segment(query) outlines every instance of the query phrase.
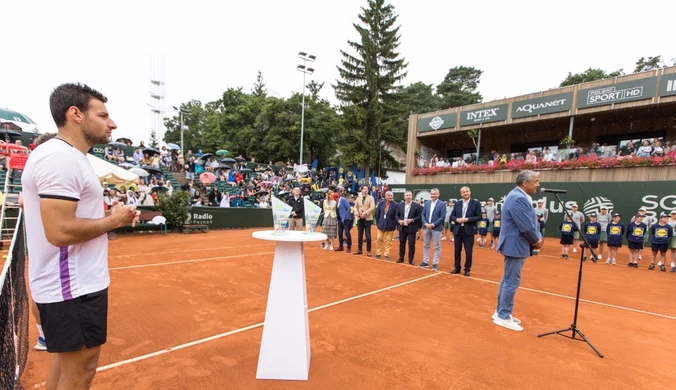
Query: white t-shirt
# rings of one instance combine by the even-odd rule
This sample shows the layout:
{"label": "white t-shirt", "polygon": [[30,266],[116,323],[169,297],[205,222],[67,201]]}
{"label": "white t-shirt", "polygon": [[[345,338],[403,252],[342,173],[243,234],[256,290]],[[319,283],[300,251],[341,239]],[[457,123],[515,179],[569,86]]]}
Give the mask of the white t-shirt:
{"label": "white t-shirt", "polygon": [[66,301],[107,288],[110,283],[108,268],[108,241],[106,233],[87,242],[70,246],[56,247],[48,242],[45,235],[40,208],[40,198],[54,198],[78,202],[76,213],[77,218],[99,219],[105,216],[102,189],[95,173],[86,156],[63,140],[54,138],[37,147],[30,155],[22,175],[22,182],[29,263],[29,282],[34,301],[38,303],[50,303]]}

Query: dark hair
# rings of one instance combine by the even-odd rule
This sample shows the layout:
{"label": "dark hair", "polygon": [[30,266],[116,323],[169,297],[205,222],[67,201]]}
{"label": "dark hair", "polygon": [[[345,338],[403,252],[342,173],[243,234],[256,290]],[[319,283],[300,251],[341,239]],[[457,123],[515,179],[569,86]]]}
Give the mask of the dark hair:
{"label": "dark hair", "polygon": [[86,112],[89,107],[89,103],[90,99],[96,99],[106,104],[108,99],[98,91],[87,86],[88,85],[77,83],[66,83],[56,87],[50,96],[50,107],[51,113],[57,127],[60,128],[64,126],[66,121],[66,113],[69,108],[73,106],[77,107],[82,112]]}

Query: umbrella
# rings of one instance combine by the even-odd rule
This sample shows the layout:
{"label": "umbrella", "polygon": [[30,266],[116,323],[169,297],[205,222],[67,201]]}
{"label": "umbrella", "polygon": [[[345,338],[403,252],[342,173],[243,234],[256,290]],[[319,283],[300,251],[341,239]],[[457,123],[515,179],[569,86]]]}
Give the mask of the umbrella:
{"label": "umbrella", "polygon": [[244,158],[240,157],[236,157],[235,160],[241,162],[245,162],[246,160]]}
{"label": "umbrella", "polygon": [[147,165],[146,165],[142,167],[142,169],[148,172],[153,172],[162,173],[162,172],[159,168]]}
{"label": "umbrella", "polygon": [[314,192],[321,193],[326,193],[328,190],[328,188],[322,188],[324,189],[320,189]]}
{"label": "umbrella", "polygon": [[221,163],[229,163],[233,164],[238,162],[235,159],[231,158],[225,158],[220,160]]}
{"label": "umbrella", "polygon": [[151,191],[159,192],[163,193],[169,190],[167,188],[163,186],[155,186],[151,188]]}
{"label": "umbrella", "polygon": [[146,148],[141,151],[145,154],[146,153],[147,153],[151,155],[156,154],[160,154],[160,153],[157,149],[151,148]]}
{"label": "umbrella", "polygon": [[216,176],[213,173],[209,172],[205,172],[201,174],[199,178],[201,182],[205,182],[212,183],[216,180]]}
{"label": "umbrella", "polygon": [[215,155],[211,153],[208,153],[204,154],[200,157],[206,161],[207,160],[213,156]]}
{"label": "umbrella", "polygon": [[225,150],[218,150],[215,154],[219,156],[228,156],[230,154],[229,151]]}
{"label": "umbrella", "polygon": [[135,167],[129,170],[129,171],[141,177],[145,177],[150,175],[149,174],[146,170],[139,168]]}
{"label": "umbrella", "polygon": [[16,124],[12,122],[4,122],[0,121],[0,128],[5,129],[3,130],[20,131],[18,132],[22,131],[22,128]]}
{"label": "umbrella", "polygon": [[125,148],[127,145],[121,142],[112,142],[107,145],[110,145],[117,148],[117,147],[121,148]]}
{"label": "umbrella", "polygon": [[9,121],[28,124],[35,124],[35,122],[31,119],[25,115],[15,111],[7,109],[0,108],[0,119],[4,120]]}
{"label": "umbrella", "polygon": [[126,163],[120,163],[118,166],[129,169],[129,168],[133,168],[137,166],[129,163],[124,162]]}
{"label": "umbrella", "polygon": [[21,133],[17,131],[13,130],[4,129],[0,129],[0,135],[7,136],[21,136]]}
{"label": "umbrella", "polygon": [[119,138],[114,141],[116,142],[128,143],[127,142],[130,144],[133,142],[130,139],[122,137],[123,138]]}
{"label": "umbrella", "polygon": [[218,169],[223,169],[221,170],[227,169],[231,169],[231,166],[223,164],[222,164],[218,166]]}
{"label": "umbrella", "polygon": [[285,195],[289,193],[288,191],[281,191],[276,195],[281,196]]}
{"label": "umbrella", "polygon": [[251,169],[245,168],[243,168],[238,170],[241,172],[251,172]]}
{"label": "umbrella", "polygon": [[265,195],[269,194],[269,191],[262,190],[257,192],[253,195]]}
{"label": "umbrella", "polygon": [[169,143],[166,145],[169,150],[180,150],[181,148],[177,144],[171,143]]}
{"label": "umbrella", "polygon": [[194,163],[198,165],[204,165],[205,161],[201,159],[196,159]]}

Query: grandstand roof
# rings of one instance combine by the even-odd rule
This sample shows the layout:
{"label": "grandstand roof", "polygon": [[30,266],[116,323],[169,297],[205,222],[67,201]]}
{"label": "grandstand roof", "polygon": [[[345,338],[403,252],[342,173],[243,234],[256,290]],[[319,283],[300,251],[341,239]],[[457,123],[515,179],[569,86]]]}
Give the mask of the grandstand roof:
{"label": "grandstand roof", "polygon": [[409,121],[409,132],[421,137],[431,136],[435,134],[469,130],[473,128],[485,128],[599,112],[607,112],[620,109],[670,103],[676,103],[676,66],[554,89],[488,102],[415,115]]}

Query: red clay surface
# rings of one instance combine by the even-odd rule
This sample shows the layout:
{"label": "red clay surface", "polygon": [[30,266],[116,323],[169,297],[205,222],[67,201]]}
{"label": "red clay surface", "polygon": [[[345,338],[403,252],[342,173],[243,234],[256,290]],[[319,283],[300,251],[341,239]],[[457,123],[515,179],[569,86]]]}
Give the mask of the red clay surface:
{"label": "red clay surface", "polygon": [[[398,241],[393,242],[390,262],[338,252],[323,251],[316,242],[305,245],[308,302],[311,309],[406,282],[413,282],[310,312],[309,316],[312,357],[308,382],[262,381],[255,378],[275,244],[251,238],[253,229],[190,234],[150,235],[124,235],[109,244],[111,276],[108,342],[103,348],[93,389],[544,389],[674,389],[676,371],[670,368],[676,353],[673,331],[676,327],[676,274],[646,270],[650,252],[646,252],[638,270],[626,267],[627,251],[624,247],[617,266],[585,262],[578,327],[605,356],[602,360],[585,343],[554,335],[538,339],[537,334],[568,327],[572,321],[580,254],[571,253],[569,261],[560,259],[558,240],[548,239],[541,255],[526,260],[521,289],[517,292],[514,315],[522,320],[524,332],[514,332],[494,325],[491,320],[502,270],[502,257],[492,250],[475,247],[472,278],[447,273],[453,268],[453,246],[443,240],[439,273],[397,263]],[[48,353],[32,351],[22,381],[25,388],[44,387],[51,357]],[[416,264],[422,260],[422,240],[417,243]],[[128,360],[158,351],[162,353],[134,361]],[[178,350],[166,349],[201,340]],[[31,347],[37,336],[32,323]]]}

